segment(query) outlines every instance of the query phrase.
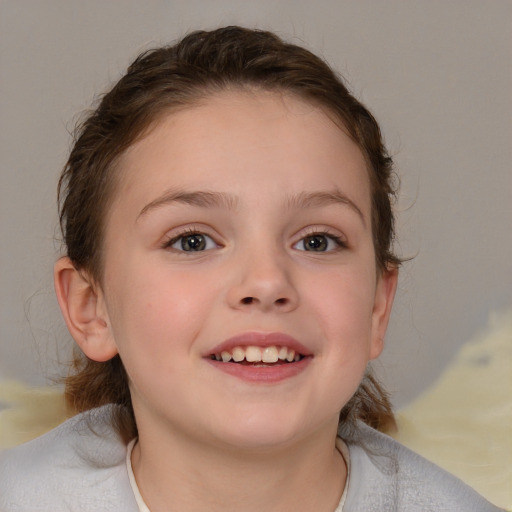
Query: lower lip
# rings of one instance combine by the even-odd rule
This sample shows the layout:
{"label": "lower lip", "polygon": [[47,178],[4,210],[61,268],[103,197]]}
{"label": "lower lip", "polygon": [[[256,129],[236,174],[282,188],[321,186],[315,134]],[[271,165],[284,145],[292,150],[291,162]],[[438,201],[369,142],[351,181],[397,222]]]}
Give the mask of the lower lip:
{"label": "lower lip", "polygon": [[304,371],[311,361],[312,357],[308,356],[296,362],[280,364],[273,366],[257,366],[245,365],[234,363],[226,363],[209,359],[208,362],[217,369],[223,372],[245,381],[256,383],[276,383],[293,377]]}

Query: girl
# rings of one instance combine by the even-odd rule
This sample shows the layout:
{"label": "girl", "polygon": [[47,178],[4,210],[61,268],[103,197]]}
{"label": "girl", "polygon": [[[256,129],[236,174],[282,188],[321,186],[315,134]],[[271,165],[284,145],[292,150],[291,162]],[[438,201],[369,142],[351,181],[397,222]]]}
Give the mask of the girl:
{"label": "girl", "polygon": [[326,64],[304,49],[285,43],[270,33],[231,27],[190,34],[177,44],[141,55],[82,125],[59,184],[60,216],[67,253],[55,266],[55,288],[65,321],[80,350],[66,385],[67,401],[79,414],[49,434],[4,454],[1,463],[0,510],[211,511],[491,511],[496,509],[463,484],[378,432],[394,422],[387,397],[366,366],[380,354],[396,287],[399,258],[393,254],[393,169],[374,118],[347,90]]}

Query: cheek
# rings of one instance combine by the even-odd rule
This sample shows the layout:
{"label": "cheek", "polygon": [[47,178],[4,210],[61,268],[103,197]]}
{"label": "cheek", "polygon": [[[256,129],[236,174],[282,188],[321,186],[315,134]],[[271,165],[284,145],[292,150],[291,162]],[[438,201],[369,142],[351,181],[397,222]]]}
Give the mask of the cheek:
{"label": "cheek", "polygon": [[125,268],[113,273],[110,285],[110,296],[114,298],[109,310],[114,336],[121,353],[127,349],[139,351],[150,346],[152,351],[145,351],[149,357],[157,351],[159,352],[171,349],[178,350],[185,349],[200,329],[208,310],[211,306],[211,297],[217,293],[209,279],[206,283],[204,277],[197,273],[173,272],[167,265],[149,265],[144,268],[137,266],[137,273]]}
{"label": "cheek", "polygon": [[334,341],[326,346],[330,351],[337,352],[342,351],[346,360],[353,361],[356,356],[366,358],[369,354],[372,331],[372,314],[374,305],[375,285],[375,278],[363,265],[360,269],[352,267],[346,269],[342,269],[325,279],[322,286],[317,287],[315,306],[325,333],[326,339]]}
{"label": "cheek", "polygon": [[356,391],[363,377],[370,359],[372,343],[372,315],[374,300],[374,281],[371,275],[363,271],[359,273],[352,268],[350,272],[338,274],[338,279],[332,279],[328,285],[328,292],[323,295],[320,315],[324,338],[326,342],[319,356],[322,360],[323,375],[328,386],[326,394],[331,397],[333,408],[338,413]]}
{"label": "cheek", "polygon": [[168,395],[173,395],[174,383],[180,380],[187,381],[190,372],[188,355],[192,349],[194,341],[200,328],[198,309],[200,304],[185,293],[187,289],[179,286],[180,282],[155,279],[151,272],[147,272],[144,279],[125,284],[115,291],[118,299],[111,318],[114,337],[122,360],[129,376],[132,392],[141,397],[151,397],[156,390],[166,389]]}

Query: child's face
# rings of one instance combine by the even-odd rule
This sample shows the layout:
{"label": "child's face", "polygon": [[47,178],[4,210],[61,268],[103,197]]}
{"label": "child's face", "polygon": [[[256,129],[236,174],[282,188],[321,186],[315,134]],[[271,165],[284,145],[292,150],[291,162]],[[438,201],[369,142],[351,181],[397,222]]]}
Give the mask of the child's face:
{"label": "child's face", "polygon": [[[106,229],[103,293],[109,340],[118,350],[128,372],[139,430],[154,433],[171,431],[221,445],[253,447],[294,442],[327,429],[332,434],[340,410],[358,387],[368,361],[380,353],[396,279],[396,274],[377,275],[371,229],[369,184],[363,156],[357,146],[320,110],[295,98],[274,94],[225,92],[189,109],[167,115],[146,137],[132,146],[120,161],[121,178]],[[301,361],[274,363],[270,366],[214,360],[224,350],[235,357],[261,352],[261,346],[294,349],[301,354]],[[264,357],[276,358],[276,350],[268,347]]]}

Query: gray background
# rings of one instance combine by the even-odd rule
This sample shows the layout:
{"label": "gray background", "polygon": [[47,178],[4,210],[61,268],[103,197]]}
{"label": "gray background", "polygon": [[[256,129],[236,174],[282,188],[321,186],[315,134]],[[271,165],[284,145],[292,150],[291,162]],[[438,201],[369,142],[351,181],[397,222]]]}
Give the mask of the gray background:
{"label": "gray background", "polygon": [[462,344],[487,327],[489,313],[512,307],[512,174],[511,170],[512,122],[512,2],[503,0],[392,0],[320,0],[316,2],[300,0],[168,0],[0,0],[0,380],[17,378],[38,386],[64,371],[58,363],[68,359],[71,345],[53,297],[52,266],[59,250],[55,200],[56,179],[69,151],[71,128],[79,113],[91,104],[94,94],[105,90],[141,50],[170,41],[192,29],[234,24],[270,29],[322,55],[345,76],[354,92],[372,109],[382,127],[403,181],[399,220],[400,253],[416,258],[404,266],[386,350],[378,368],[399,405],[407,403],[437,378]]}

